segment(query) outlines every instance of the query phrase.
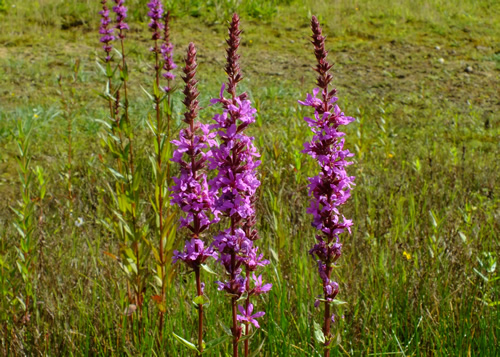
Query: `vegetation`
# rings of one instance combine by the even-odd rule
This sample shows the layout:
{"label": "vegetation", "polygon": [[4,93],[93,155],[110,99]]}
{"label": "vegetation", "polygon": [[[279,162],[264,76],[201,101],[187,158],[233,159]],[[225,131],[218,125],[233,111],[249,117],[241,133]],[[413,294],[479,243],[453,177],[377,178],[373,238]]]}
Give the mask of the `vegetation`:
{"label": "vegetation", "polygon": [[[356,185],[344,211],[353,220],[352,235],[344,235],[342,265],[333,273],[341,288],[338,298],[344,301],[344,317],[332,326],[342,339],[331,355],[497,355],[500,335],[499,233],[500,169],[498,80],[500,73],[500,3],[491,0],[463,1],[432,0],[423,5],[417,1],[274,0],[209,1],[185,0],[164,2],[172,12],[171,31],[175,62],[180,63],[190,40],[197,44],[200,120],[208,124],[217,110],[209,106],[226,77],[223,68],[227,22],[235,10],[242,16],[241,66],[244,77],[239,89],[247,91],[257,110],[256,122],[248,130],[262,156],[257,205],[259,245],[271,262],[263,271],[264,279],[274,285],[269,294],[252,302],[267,315],[259,319],[261,327],[251,339],[250,350],[266,356],[314,356],[322,354],[322,345],[316,341],[314,323],[321,323],[321,316],[312,304],[322,284],[315,269],[315,261],[307,252],[314,243],[315,232],[308,214],[307,177],[315,175],[318,165],[300,151],[311,135],[303,117],[310,114],[295,101],[314,89],[313,56],[309,25],[312,13],[322,22],[341,108],[357,120],[346,128],[346,147],[355,155],[347,173],[356,176]],[[99,1],[2,0],[0,8],[0,355],[148,355],[182,356],[191,354],[170,333],[196,341],[198,313],[192,308],[194,277],[180,264],[165,268],[165,309],[162,339],[158,337],[159,318],[153,275],[147,279],[140,327],[127,297],[127,280],[115,258],[120,256],[117,237],[108,228],[113,223],[111,190],[121,193],[106,165],[110,163],[109,149],[100,138],[110,134],[104,122],[110,113],[106,102],[97,95],[106,88],[96,58],[101,55],[98,30]],[[134,132],[134,163],[141,168],[141,189],[138,193],[141,217],[152,217],[151,197],[155,197],[155,178],[148,156],[154,156],[155,131],[149,125],[156,109],[142,88],[150,89],[155,73],[145,0],[129,0],[130,30],[127,40],[129,115]],[[216,341],[226,335],[228,301],[216,287],[217,275],[203,273],[211,305],[204,310],[205,341]],[[181,127],[182,96],[172,98],[172,132],[176,135]],[[157,241],[152,222],[138,220],[139,236]],[[231,350],[231,339],[222,339],[205,353],[221,356]],[[181,250],[188,232],[174,230],[169,240],[174,248]],[[154,255],[146,244],[144,250],[144,269],[157,269]],[[220,277],[222,268],[211,266]]]}

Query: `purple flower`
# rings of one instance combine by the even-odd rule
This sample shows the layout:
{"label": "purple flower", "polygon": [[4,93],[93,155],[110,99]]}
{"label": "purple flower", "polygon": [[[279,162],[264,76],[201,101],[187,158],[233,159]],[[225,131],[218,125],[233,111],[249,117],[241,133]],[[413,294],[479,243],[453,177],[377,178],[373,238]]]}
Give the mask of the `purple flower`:
{"label": "purple flower", "polygon": [[307,97],[305,101],[297,101],[301,104],[305,106],[311,106],[314,108],[321,106],[323,103],[317,96],[319,92],[319,88],[315,88],[313,91],[313,95],[309,94],[307,94]]}
{"label": "purple flower", "polygon": [[124,0],[114,0],[116,6],[113,7],[113,11],[115,12],[116,16],[116,23],[115,28],[119,30],[120,30],[119,33],[118,37],[122,39],[126,38],[125,37],[123,30],[128,30],[129,28],[128,24],[125,21],[125,20],[127,16],[127,7],[124,6]]}
{"label": "purple flower", "polygon": [[231,295],[239,298],[245,292],[247,279],[243,277],[239,276],[235,277],[237,278],[225,282],[215,281],[218,286],[218,290],[221,291],[226,291],[227,293]]}
{"label": "purple flower", "polygon": [[258,249],[258,247],[256,247],[252,249],[248,255],[247,259],[245,260],[245,264],[249,270],[250,271],[255,271],[258,267],[262,267],[270,263],[268,259],[263,259],[263,254],[259,254],[257,253]]}
{"label": "purple flower", "polygon": [[180,260],[193,269],[200,266],[202,264],[210,257],[215,259],[217,258],[217,254],[212,247],[205,248],[203,241],[195,238],[187,242],[186,243],[183,251],[180,252],[176,250],[173,253],[173,264]]}
{"label": "purple flower", "polygon": [[[170,41],[170,28],[169,26],[170,14],[169,10],[164,17],[164,35],[163,42],[160,49],[163,59],[163,68],[165,72],[163,75],[168,81],[174,80],[175,76],[172,72],[177,66],[173,60],[173,45]],[[164,88],[164,89],[167,94],[170,90],[169,86]]]}
{"label": "purple flower", "polygon": [[[354,155],[344,148],[344,133],[339,130],[339,126],[348,124],[355,119],[344,115],[337,104],[336,90],[327,88],[334,77],[328,72],[332,66],[326,59],[325,40],[317,18],[313,17],[311,26],[313,31],[312,42],[314,46],[317,63],[315,70],[318,74],[317,80],[318,88],[313,89],[313,94],[307,94],[305,101],[298,101],[301,105],[313,107],[315,116],[304,118],[313,133],[312,141],[305,143],[303,152],[314,158],[319,164],[319,174],[309,178],[309,193],[312,202],[306,212],[313,216],[312,224],[320,233],[316,237],[317,242],[309,252],[317,260],[318,270],[323,286],[323,298],[315,300],[314,306],[318,307],[322,300],[326,305],[325,317],[330,315],[330,304],[335,298],[339,292],[339,284],[331,279],[334,264],[340,258],[342,251],[339,235],[346,231],[351,232],[352,221],[341,216],[339,208],[345,203],[350,196],[351,189],[354,185],[354,176],[347,176],[346,167],[353,163],[346,160]],[[325,319],[325,335],[329,340],[330,334],[329,325]],[[335,321],[333,314],[330,320]]]}
{"label": "purple flower", "polygon": [[152,38],[153,40],[157,40],[161,38],[161,32],[165,26],[160,22],[162,18],[163,14],[163,8],[162,4],[160,0],[151,0],[147,5],[150,10],[147,15],[151,18],[151,20],[148,26],[152,29],[153,33]]}
{"label": "purple flower", "polygon": [[[210,161],[209,169],[218,169],[217,176],[209,184],[222,192],[216,204],[217,208],[229,216],[237,215],[241,218],[251,217],[255,213],[251,200],[261,182],[256,178],[256,168],[260,165],[260,161],[255,160],[259,155],[253,143],[254,138],[246,136],[243,131],[249,124],[255,121],[254,115],[256,111],[251,105],[250,101],[237,98],[232,101],[222,98],[211,102],[216,103],[223,103],[224,111],[213,118],[216,123],[210,127],[216,130],[221,142],[219,146],[212,149],[213,156]],[[231,154],[237,151],[237,155]]]}
{"label": "purple flower", "polygon": [[99,29],[99,33],[104,36],[100,37],[100,42],[104,44],[103,48],[106,54],[105,61],[109,62],[111,59],[110,53],[112,49],[111,43],[115,38],[113,34],[113,28],[109,28],[109,25],[111,22],[109,15],[109,10],[106,4],[107,0],[102,0],[101,3],[103,5],[102,9],[99,13],[101,16],[101,24]]}
{"label": "purple flower", "polygon": [[[256,213],[255,209],[256,193],[260,183],[257,177],[257,169],[260,164],[258,151],[254,145],[254,138],[246,135],[244,131],[255,119],[256,110],[252,105],[246,93],[236,94],[236,86],[242,79],[237,51],[240,43],[239,17],[234,14],[229,29],[226,70],[228,76],[227,87],[228,98],[224,97],[226,83],[222,84],[219,97],[211,100],[211,104],[221,104],[222,112],[214,116],[210,129],[216,131],[220,144],[212,146],[208,166],[210,170],[216,170],[217,174],[209,183],[212,191],[216,193],[215,210],[230,219],[230,227],[216,235],[212,244],[220,253],[218,261],[223,265],[228,276],[228,280],[224,282],[217,282],[219,290],[224,290],[232,296],[233,319],[246,323],[246,333],[247,335],[250,322],[259,328],[256,318],[263,316],[264,311],[252,315],[253,306],[250,302],[250,296],[268,292],[272,288],[271,284],[262,285],[262,277],[256,278],[254,273],[255,288],[250,289],[249,274],[259,267],[269,263],[253,244],[259,237],[257,231],[254,227],[256,223]],[[235,316],[236,299],[241,297],[244,292],[248,293],[246,301],[247,310],[238,305],[241,315]],[[241,328],[233,322],[233,344],[236,346],[241,335]],[[240,276],[245,267],[245,277]]]}
{"label": "purple flower", "polygon": [[269,292],[272,288],[272,284],[268,283],[263,285],[262,278],[262,274],[258,277],[256,277],[255,273],[252,273],[252,278],[254,282],[254,287],[250,293],[252,295],[258,295]]}
{"label": "purple flower", "polygon": [[171,160],[180,164],[180,173],[178,177],[173,177],[174,184],[171,188],[171,202],[178,205],[186,216],[180,218],[181,227],[187,227],[192,233],[192,241],[187,241],[183,252],[176,251],[173,258],[173,262],[181,260],[196,271],[203,262],[210,257],[217,259],[217,255],[212,246],[206,249],[204,243],[200,238],[201,234],[212,224],[218,221],[218,213],[214,208],[216,197],[215,193],[209,190],[204,169],[206,162],[211,155],[210,147],[216,143],[214,139],[215,133],[211,133],[207,126],[195,121],[198,111],[198,98],[199,94],[195,77],[197,65],[196,60],[196,50],[194,44],[190,43],[188,49],[184,71],[185,75],[184,80],[186,84],[184,91],[186,110],[183,121],[187,124],[187,128],[181,129],[179,135],[179,139],[171,141],[176,147]]}
{"label": "purple flower", "polygon": [[256,328],[260,328],[260,326],[257,320],[256,319],[261,317],[265,315],[265,312],[258,312],[252,315],[253,309],[253,304],[249,304],[247,309],[246,309],[240,305],[238,305],[238,310],[240,311],[241,315],[237,315],[237,320],[241,322],[250,323],[252,323]]}

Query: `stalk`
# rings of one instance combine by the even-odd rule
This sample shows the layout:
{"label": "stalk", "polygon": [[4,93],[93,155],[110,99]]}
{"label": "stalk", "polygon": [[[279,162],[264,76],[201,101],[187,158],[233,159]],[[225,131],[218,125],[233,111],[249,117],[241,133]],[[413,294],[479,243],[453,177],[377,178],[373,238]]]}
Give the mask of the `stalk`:
{"label": "stalk", "polygon": [[[132,191],[135,170],[133,138],[133,132],[129,112],[128,87],[128,70],[126,60],[125,46],[124,44],[125,34],[124,30],[129,29],[128,25],[124,22],[127,10],[123,5],[125,0],[115,0],[116,5],[113,9],[117,15],[117,23],[116,27],[119,31],[118,36],[120,40],[121,58],[121,63],[117,66],[120,72],[120,76],[123,86],[123,95],[124,93],[123,104],[124,116],[126,123],[126,130],[125,134],[127,139],[129,150],[125,170],[127,185],[127,190],[131,197],[131,210],[129,214],[131,221],[132,237],[133,241],[132,246],[134,254],[137,271],[135,279],[135,302],[139,317],[139,330],[141,330],[143,295],[143,289],[140,241],[137,236],[137,207],[136,196]],[[141,333],[139,333],[139,340],[141,337]]]}
{"label": "stalk", "polygon": [[[209,258],[218,258],[212,247],[206,248],[201,235],[213,223],[218,221],[213,208],[215,200],[215,194],[208,189],[204,168],[208,159],[211,155],[210,146],[216,143],[212,139],[215,134],[210,133],[208,126],[195,121],[199,108],[197,82],[195,77],[197,68],[196,57],[196,49],[193,43],[189,43],[185,63],[183,80],[186,84],[183,93],[185,97],[183,103],[186,108],[183,120],[188,126],[180,131],[178,139],[171,142],[179,148],[174,153],[172,161],[180,163],[180,176],[173,178],[175,184],[172,188],[172,202],[176,204],[186,213],[186,217],[181,219],[181,227],[186,227],[191,231],[190,240],[185,243],[184,252],[174,251],[173,262],[182,261],[195,273],[197,298],[195,303],[198,311],[198,340],[197,347],[200,357],[203,352],[203,315],[205,302],[200,267]],[[212,214],[216,216],[212,219],[208,217]]]}
{"label": "stalk", "polygon": [[[199,304],[198,307],[198,345],[199,355],[200,357],[203,353],[203,304]],[[195,269],[195,273],[197,290],[197,296],[202,296],[203,294],[201,283],[200,272],[200,267],[196,265]]]}
{"label": "stalk", "polygon": [[[319,307],[322,299],[325,304],[322,331],[318,331],[323,335],[321,341],[324,341],[324,356],[329,357],[333,341],[331,325],[335,320],[336,315],[332,313],[332,306],[339,291],[339,284],[332,280],[333,267],[337,259],[340,258],[342,245],[339,241],[339,235],[346,231],[350,232],[352,221],[340,216],[338,207],[346,202],[350,195],[351,187],[355,178],[346,175],[345,166],[350,165],[346,158],[353,156],[348,150],[343,150],[344,141],[343,137],[345,134],[339,131],[339,126],[348,124],[355,119],[345,116],[336,103],[336,89],[329,90],[329,85],[333,77],[329,72],[332,66],[327,60],[328,53],[325,49],[325,38],[317,18],[313,16],[311,21],[312,35],[312,42],[317,63],[315,70],[318,74],[317,79],[317,88],[313,90],[313,95],[308,94],[306,100],[298,103],[307,106],[311,106],[314,110],[314,118],[304,118],[314,134],[312,141],[305,143],[303,152],[319,160],[321,169],[318,175],[310,178],[309,193],[312,198],[308,213],[312,214],[314,218],[312,224],[319,232],[316,236],[317,243],[309,252],[317,261],[319,274],[323,284],[323,295],[319,295],[314,307]],[[316,97],[321,90],[321,98]]]}
{"label": "stalk", "polygon": [[124,44],[124,40],[123,29],[120,29],[120,35],[119,33],[121,48],[121,53],[122,61],[120,66],[119,64],[119,69],[121,73],[123,72],[122,78],[124,93],[124,108],[125,118],[127,125],[127,137],[129,145],[129,163],[130,173],[133,178],[134,172],[134,156],[132,134],[132,129],[131,122],[129,116],[129,106],[127,85],[128,71],[126,64]]}
{"label": "stalk", "polygon": [[[217,207],[230,221],[229,228],[220,232],[214,239],[213,245],[217,248],[221,255],[219,260],[229,276],[229,281],[217,282],[220,290],[226,291],[231,297],[233,356],[238,356],[238,346],[243,330],[239,324],[243,322],[246,326],[245,332],[249,333],[250,329],[249,324],[260,327],[256,319],[264,315],[264,311],[253,314],[253,306],[248,298],[242,307],[237,302],[245,292],[250,295],[263,293],[270,289],[269,283],[264,290],[261,284],[250,291],[250,272],[269,262],[262,260],[262,254],[257,254],[258,247],[254,246],[253,242],[257,237],[257,232],[250,227],[255,223],[255,192],[260,185],[256,170],[260,163],[254,159],[258,154],[251,138],[242,133],[255,119],[256,110],[252,106],[246,92],[238,95],[236,89],[238,84],[243,78],[240,70],[238,50],[240,42],[239,16],[234,14],[228,30],[229,35],[225,70],[228,76],[227,87],[223,84],[219,98],[210,100],[212,104],[222,103],[223,115],[217,114],[213,119],[217,122],[214,126],[218,131],[221,143],[219,147],[212,149],[214,155],[209,168],[218,170],[217,175],[210,183],[215,190],[221,190],[221,196],[217,202]],[[248,266],[246,278],[240,274],[243,268]],[[223,97],[225,88],[230,98]],[[246,343],[245,354],[248,354],[248,343]],[[256,282],[260,279],[254,275]]]}
{"label": "stalk", "polygon": [[[159,221],[158,225],[159,233],[159,244],[160,270],[162,283],[161,284],[161,302],[165,303],[165,268],[164,249],[162,236],[163,228],[163,182],[158,182],[157,178],[158,191],[158,195],[157,199],[158,203],[158,217]],[[162,168],[163,164],[162,159],[162,144],[161,146],[163,128],[161,114],[160,101],[161,99],[159,95],[155,95],[156,125],[156,141],[158,150],[157,151],[156,158],[157,170],[159,174],[160,180],[162,180]],[[157,88],[160,87],[160,73],[158,41],[156,38],[154,47],[155,57],[155,79]],[[164,317],[164,313],[162,309],[160,309],[160,318],[159,327],[160,339],[163,334]]]}
{"label": "stalk", "polygon": [[[155,156],[156,167],[155,171],[156,175],[156,193],[155,200],[158,225],[159,263],[159,277],[161,281],[160,302],[160,319],[159,324],[160,338],[163,334],[164,316],[165,312],[166,300],[165,288],[166,282],[166,263],[165,248],[163,234],[165,227],[164,214],[166,198],[164,190],[166,185],[168,186],[170,172],[169,171],[170,163],[165,159],[169,136],[169,129],[165,132],[166,127],[169,128],[171,116],[170,112],[171,100],[170,80],[175,76],[169,71],[176,67],[171,58],[165,55],[165,48],[172,49],[169,37],[169,12],[163,17],[163,8],[161,2],[157,0],[151,0],[147,5],[150,10],[148,14],[151,20],[148,26],[152,31],[152,40],[154,40],[154,46],[151,50],[155,54],[154,104],[156,115],[156,128],[153,129],[156,141]],[[166,126],[163,118],[163,113],[160,105],[162,100],[160,89],[160,80],[162,68],[168,71],[163,75],[168,77],[168,87],[164,88],[169,109],[166,114],[167,122]],[[163,57],[163,66],[161,63],[160,53]],[[159,40],[163,40],[162,46],[159,46]],[[163,39],[161,32],[162,28],[164,30]],[[164,166],[166,163],[166,177]],[[160,22],[164,19],[164,23]]]}
{"label": "stalk", "polygon": [[[250,268],[246,265],[246,278],[247,276],[246,285],[246,292],[250,292]],[[248,357],[249,353],[249,339],[244,340],[244,357]],[[245,310],[249,311],[248,310],[250,303],[250,294],[251,293],[249,293],[246,300],[245,301]],[[249,335],[250,329],[250,324],[246,322],[245,327],[245,336]]]}

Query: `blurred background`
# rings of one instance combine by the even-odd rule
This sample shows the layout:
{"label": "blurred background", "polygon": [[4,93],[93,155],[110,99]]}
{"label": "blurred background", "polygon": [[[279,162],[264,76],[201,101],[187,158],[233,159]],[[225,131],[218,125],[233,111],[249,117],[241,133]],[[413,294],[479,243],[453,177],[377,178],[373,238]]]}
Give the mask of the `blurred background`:
{"label": "blurred background", "polygon": [[[312,135],[302,117],[313,114],[296,103],[315,87],[314,56],[310,38],[310,16],[316,14],[323,26],[341,109],[357,120],[346,128],[345,146],[356,155],[348,172],[356,177],[356,186],[342,213],[354,222],[352,235],[342,236],[343,254],[336,270],[340,299],[346,301],[335,327],[342,339],[331,355],[497,355],[500,332],[498,255],[500,251],[499,235],[500,103],[500,3],[496,1],[448,0],[416,1],[370,0],[348,1],[279,0],[203,1],[165,1],[172,14],[171,33],[175,60],[180,66],[190,40],[198,47],[201,117],[208,124],[218,108],[209,107],[209,98],[217,97],[223,80],[228,19],[236,10],[242,18],[241,68],[245,78],[239,89],[247,91],[259,114],[250,131],[262,156],[258,210],[259,245],[271,262],[263,276],[274,287],[257,306],[267,312],[252,342],[252,350],[263,356],[320,356],[322,348],[315,340],[313,322],[321,322],[322,312],[313,307],[314,297],[322,292],[315,261],[308,253],[314,242],[315,231],[310,224],[307,178],[317,173],[318,165],[300,151]],[[145,328],[148,337],[139,341],[127,327],[125,283],[119,265],[104,252],[116,252],[118,244],[102,222],[111,220],[105,192],[110,180],[101,160],[107,154],[99,138],[106,115],[106,102],[99,97],[106,84],[96,61],[103,56],[98,34],[100,1],[0,0],[0,264],[1,274],[0,351],[5,355],[190,355],[167,333],[157,348],[155,306],[150,301]],[[154,73],[146,1],[130,0],[126,49],[129,63],[130,111],[136,137],[137,159],[146,163],[154,145],[145,124],[153,109],[142,87],[150,89]],[[28,322],[16,316],[14,283],[19,274],[15,261],[19,242],[16,208],[23,203],[22,177],[19,173],[19,123],[31,125],[29,165],[35,173],[42,169],[44,181],[34,180],[32,198],[35,202],[33,226],[37,257],[35,283],[37,301]],[[177,265],[169,282],[166,328],[182,336],[195,336],[197,314],[190,302],[194,295],[191,275]],[[206,337],[209,341],[225,334],[219,321],[228,321],[226,300],[213,283],[218,277],[206,275],[206,283],[211,305],[207,310]],[[70,212],[66,195],[68,131],[64,113],[71,113],[74,201]],[[179,90],[174,98],[174,129],[181,127],[182,96]],[[227,341],[211,351],[211,355],[224,356],[229,347]],[[181,230],[174,236],[176,248],[180,248],[187,233]],[[142,191],[146,216],[152,186]],[[69,112],[61,103],[61,92],[67,97]],[[151,172],[145,170],[144,183],[151,179]],[[182,88],[179,70],[176,84]]]}

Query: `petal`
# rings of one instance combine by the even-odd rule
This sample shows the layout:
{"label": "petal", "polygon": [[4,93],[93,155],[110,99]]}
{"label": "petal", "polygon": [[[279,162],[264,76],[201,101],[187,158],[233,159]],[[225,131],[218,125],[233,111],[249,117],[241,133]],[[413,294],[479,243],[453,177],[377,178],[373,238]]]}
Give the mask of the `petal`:
{"label": "petal", "polygon": [[257,320],[253,319],[250,319],[250,321],[256,328],[260,328],[260,326]]}
{"label": "petal", "polygon": [[259,312],[258,312],[252,315],[251,314],[251,318],[259,318],[265,315],[265,312],[263,311]]}

